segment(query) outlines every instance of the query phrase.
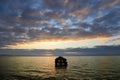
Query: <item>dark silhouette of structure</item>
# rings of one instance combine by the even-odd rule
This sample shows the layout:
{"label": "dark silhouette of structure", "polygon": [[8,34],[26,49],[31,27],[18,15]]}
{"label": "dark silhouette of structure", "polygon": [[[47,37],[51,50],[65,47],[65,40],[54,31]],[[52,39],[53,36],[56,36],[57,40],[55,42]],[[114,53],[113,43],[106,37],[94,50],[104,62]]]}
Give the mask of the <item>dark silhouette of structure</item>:
{"label": "dark silhouette of structure", "polygon": [[60,56],[56,58],[55,61],[55,67],[58,68],[66,68],[68,64],[67,65],[67,60],[64,58]]}

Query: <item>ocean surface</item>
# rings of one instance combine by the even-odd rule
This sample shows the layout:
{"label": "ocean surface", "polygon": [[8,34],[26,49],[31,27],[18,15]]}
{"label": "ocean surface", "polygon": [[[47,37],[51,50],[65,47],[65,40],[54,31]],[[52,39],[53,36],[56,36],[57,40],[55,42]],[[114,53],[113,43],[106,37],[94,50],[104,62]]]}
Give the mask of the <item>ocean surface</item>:
{"label": "ocean surface", "polygon": [[24,56],[18,57],[20,56],[16,57],[15,56],[13,57],[0,57],[0,80],[120,80],[120,56],[81,56],[77,57],[73,56],[69,57],[70,56],[65,56],[65,58],[67,58],[68,63],[68,67],[65,69],[56,69],[54,65],[55,65],[54,61],[56,57],[57,56],[51,57],[25,57],[27,56],[23,57]]}

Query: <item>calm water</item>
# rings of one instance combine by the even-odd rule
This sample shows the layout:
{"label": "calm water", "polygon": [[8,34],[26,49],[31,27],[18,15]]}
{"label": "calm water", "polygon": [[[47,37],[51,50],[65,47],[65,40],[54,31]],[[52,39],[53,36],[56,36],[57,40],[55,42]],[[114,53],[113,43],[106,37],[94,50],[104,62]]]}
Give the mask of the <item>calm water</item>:
{"label": "calm water", "polygon": [[54,64],[54,59],[57,57],[0,57],[0,80],[120,80],[120,57],[118,56],[107,56],[109,57],[103,56],[84,56],[79,57],[64,57],[68,59],[68,65],[67,69],[55,69]]}

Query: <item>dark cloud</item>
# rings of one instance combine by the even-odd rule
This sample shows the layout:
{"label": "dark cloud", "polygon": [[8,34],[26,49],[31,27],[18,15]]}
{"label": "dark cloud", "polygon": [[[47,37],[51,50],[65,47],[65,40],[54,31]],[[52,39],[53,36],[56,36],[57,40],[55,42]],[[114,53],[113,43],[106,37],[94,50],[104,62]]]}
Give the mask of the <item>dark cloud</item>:
{"label": "dark cloud", "polygon": [[7,45],[23,42],[35,40],[48,40],[46,39],[52,40],[59,39],[64,40],[71,39],[71,36],[73,40],[79,39],[90,38],[95,38],[100,36],[103,37],[110,37],[114,36],[119,33],[120,27],[120,15],[119,17],[120,11],[120,0],[0,0],[0,43],[1,43],[0,47]]}
{"label": "dark cloud", "polygon": [[[117,8],[111,11],[111,12],[104,16],[96,19],[94,21],[94,26],[99,26],[99,28],[104,28],[102,29],[107,30],[104,32],[110,32],[108,33],[114,34],[118,33],[120,29],[120,23],[119,25],[120,21],[119,22],[120,18],[120,15],[119,17],[120,12],[120,8]],[[100,30],[101,29],[99,29],[99,30]]]}
{"label": "dark cloud", "polygon": [[[87,55],[87,56],[108,56],[108,55],[112,55],[113,56],[113,55],[120,55],[119,52],[120,50],[119,50],[120,49],[120,46],[97,46],[93,48],[74,48],[73,50],[71,47],[70,49],[66,49],[65,52],[78,52],[78,54],[75,54],[75,55],[82,55],[82,56],[86,56]],[[74,54],[73,55],[74,55]]]}
{"label": "dark cloud", "polygon": [[97,46],[93,48],[75,48],[61,49],[51,50],[47,50],[39,49],[41,50],[36,49],[32,50],[18,49],[0,49],[0,56],[45,56],[47,54],[51,54],[55,56],[60,56],[58,55],[65,56],[116,56],[120,55],[119,51],[120,53],[120,46]]}

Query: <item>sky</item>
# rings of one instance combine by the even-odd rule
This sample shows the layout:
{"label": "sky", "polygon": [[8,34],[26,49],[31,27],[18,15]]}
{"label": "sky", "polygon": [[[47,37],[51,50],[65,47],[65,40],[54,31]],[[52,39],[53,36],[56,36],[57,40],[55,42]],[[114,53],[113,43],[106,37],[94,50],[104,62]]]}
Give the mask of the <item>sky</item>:
{"label": "sky", "polygon": [[49,50],[75,48],[91,48],[93,49],[97,47],[95,46],[101,46],[99,47],[106,46],[111,46],[111,47],[120,45],[120,0],[0,0],[0,49],[42,49]]}

